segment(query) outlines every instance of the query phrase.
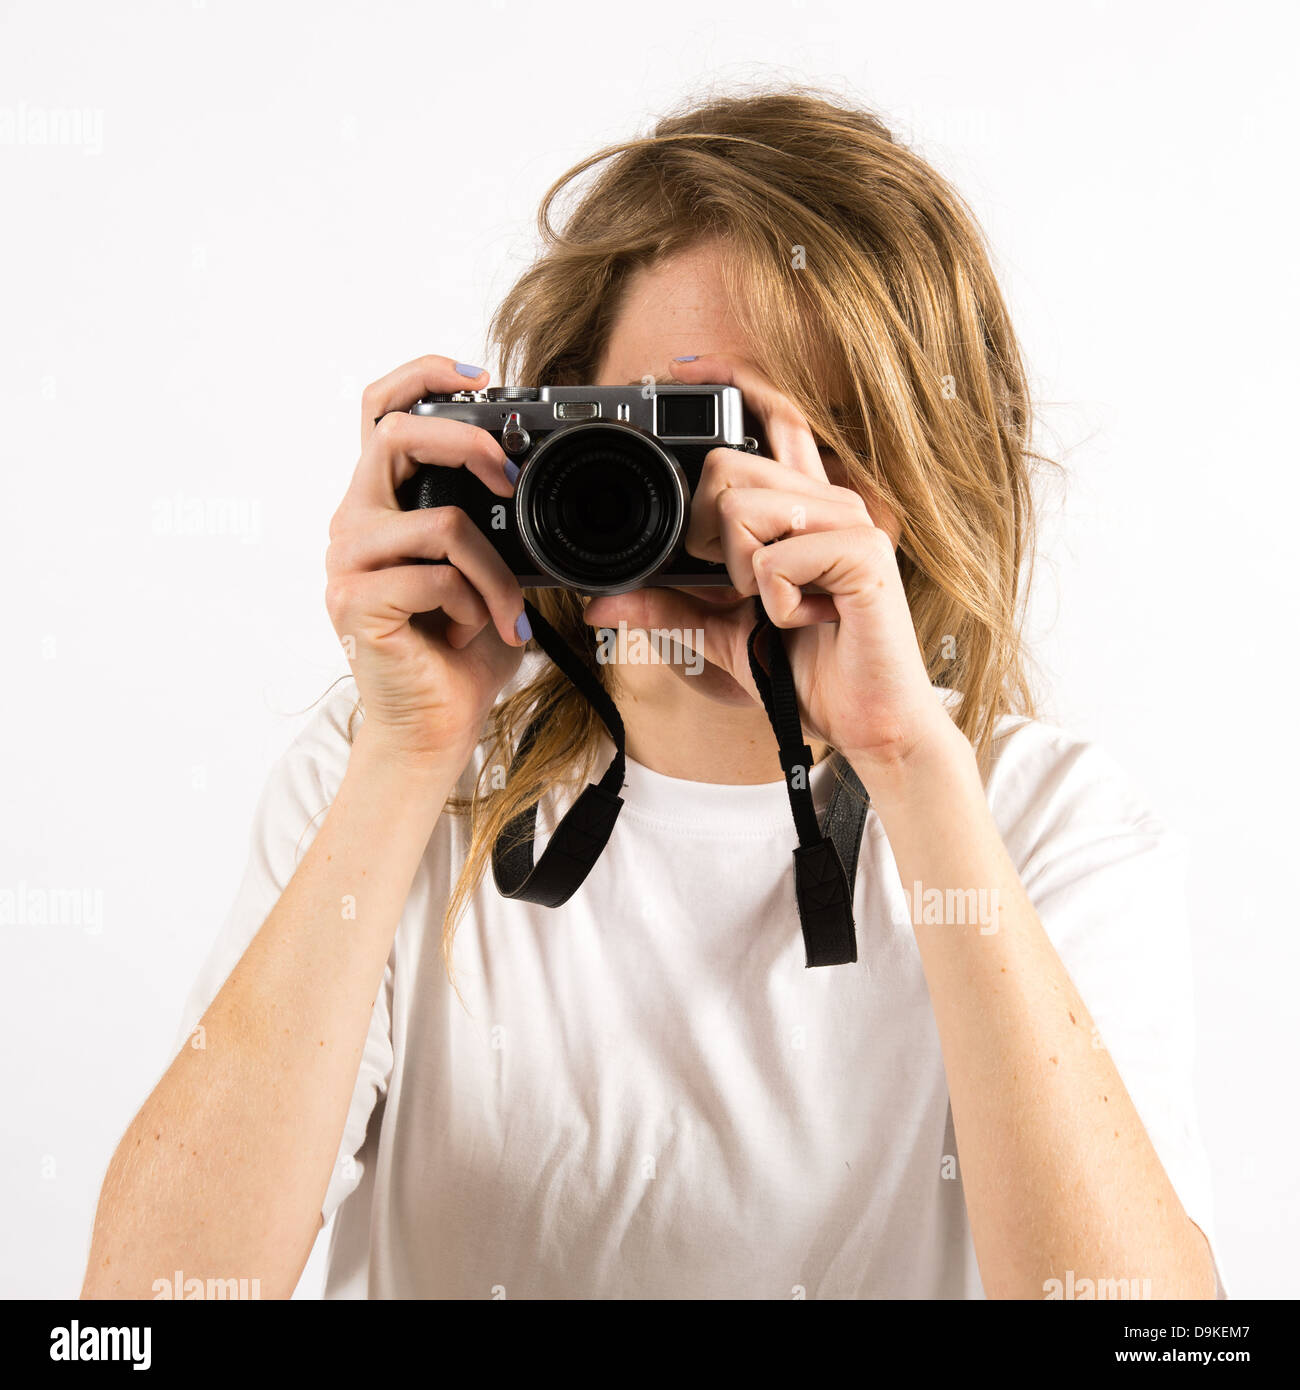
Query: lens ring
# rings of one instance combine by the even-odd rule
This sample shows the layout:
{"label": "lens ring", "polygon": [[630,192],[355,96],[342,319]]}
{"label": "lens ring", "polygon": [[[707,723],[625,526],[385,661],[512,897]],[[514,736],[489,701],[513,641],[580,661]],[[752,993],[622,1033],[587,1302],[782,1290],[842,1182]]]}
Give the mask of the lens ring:
{"label": "lens ring", "polygon": [[590,594],[621,593],[638,587],[665,564],[681,539],[688,508],[688,487],[680,466],[649,433],[635,427],[601,420],[558,430],[545,437],[523,468],[516,495],[516,516],[520,538],[539,570],[564,586]]}
{"label": "lens ring", "polygon": [[644,552],[663,528],[663,501],[659,482],[624,451],[598,445],[558,462],[543,483],[543,497],[539,499],[539,521],[544,527],[548,546],[557,554],[566,554],[588,566],[604,566],[614,571],[644,562]]}

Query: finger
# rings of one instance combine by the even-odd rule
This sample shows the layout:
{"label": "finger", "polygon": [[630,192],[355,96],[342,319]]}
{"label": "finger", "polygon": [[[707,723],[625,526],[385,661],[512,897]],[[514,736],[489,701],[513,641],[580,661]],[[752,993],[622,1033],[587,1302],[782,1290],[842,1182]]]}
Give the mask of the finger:
{"label": "finger", "polygon": [[418,464],[466,468],[498,496],[511,497],[514,489],[506,470],[507,456],[498,441],[483,428],[460,421],[413,415],[398,410],[381,418],[361,454],[350,491],[364,505],[397,508],[395,493],[398,486],[413,474]]}
{"label": "finger", "polygon": [[720,501],[729,491],[742,489],[769,490],[785,495],[798,494],[809,500],[824,498],[839,502],[848,507],[864,508],[861,498],[852,490],[816,481],[777,462],[737,450],[717,448],[706,455],[698,482],[692,494],[687,529],[683,544],[689,553],[716,560],[720,558],[722,527],[719,512]]}
{"label": "finger", "polygon": [[700,478],[692,497],[693,506],[700,502],[708,503],[726,488],[743,486],[772,488],[814,496],[834,496],[847,503],[862,500],[854,489],[831,484],[824,479],[818,480],[793,470],[780,462],[741,450],[719,447],[709,451],[702,466]]}
{"label": "finger", "polygon": [[454,646],[464,646],[480,633],[490,620],[487,609],[468,581],[451,566],[408,565],[366,573],[354,573],[330,582],[326,604],[339,635],[365,636],[372,641],[381,641],[406,624],[415,615],[441,612],[448,618],[447,640]]}
{"label": "finger", "polygon": [[790,468],[813,479],[825,482],[827,477],[816,440],[802,412],[767,379],[748,363],[730,354],[715,353],[698,355],[691,360],[674,359],[671,370],[678,380],[688,383],[733,385],[741,390],[746,405],[761,423],[773,458]]}
{"label": "finger", "polygon": [[749,672],[746,642],[755,620],[752,605],[747,603],[734,607],[722,608],[676,590],[667,588],[644,588],[630,593],[595,598],[586,607],[583,620],[598,628],[616,628],[624,621],[631,630],[680,632],[683,646],[724,670],[756,696]]}
{"label": "finger", "polygon": [[432,610],[445,616],[448,620],[442,634],[450,647],[457,650],[462,649],[475,639],[480,632],[493,627],[492,617],[481,596],[461,573],[451,565],[428,566],[446,576],[435,582],[438,598],[436,609]]}
{"label": "finger", "polygon": [[486,370],[453,361],[443,356],[430,355],[418,358],[401,366],[365,388],[362,397],[361,442],[365,444],[379,419],[390,412],[398,410],[408,411],[417,400],[429,393],[452,393],[485,388],[489,375]]}
{"label": "finger", "polygon": [[327,557],[327,570],[334,575],[380,571],[416,560],[446,561],[460,572],[480,595],[502,640],[521,646],[516,627],[523,610],[523,594],[517,579],[490,541],[459,507],[440,507],[408,512],[381,510],[366,514],[354,528],[331,544]]}
{"label": "finger", "polygon": [[[842,530],[804,533],[771,543],[751,558],[760,597],[775,626],[796,627],[843,617],[877,603],[890,578],[889,567],[893,567],[893,578],[898,578],[892,543],[881,529],[869,526]],[[814,585],[825,592],[820,595],[804,594],[804,587]],[[834,613],[827,613],[827,600],[833,605]]]}
{"label": "finger", "polygon": [[687,552],[725,565],[736,589],[743,594],[758,593],[752,565],[753,554],[774,540],[806,531],[823,531],[849,528],[869,521],[864,505],[854,494],[848,497],[811,495],[763,487],[732,487],[718,493],[713,510],[713,525],[705,515],[697,520],[693,509],[686,542]]}

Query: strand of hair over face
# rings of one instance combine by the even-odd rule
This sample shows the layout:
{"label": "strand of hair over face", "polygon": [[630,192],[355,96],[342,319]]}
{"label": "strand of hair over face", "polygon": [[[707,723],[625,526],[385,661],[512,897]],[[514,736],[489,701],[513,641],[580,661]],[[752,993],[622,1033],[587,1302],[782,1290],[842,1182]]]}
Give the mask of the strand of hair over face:
{"label": "strand of hair over face", "polygon": [[[754,365],[795,403],[821,444],[840,458],[850,484],[886,503],[902,522],[898,563],[931,681],[959,693],[952,716],[984,757],[1000,717],[1033,712],[1021,635],[1033,542],[1031,411],[1019,348],[979,228],[956,191],[869,112],[802,87],[727,95],[685,108],[661,120],[648,136],[611,145],[576,164],[553,184],[538,210],[541,250],[504,299],[491,324],[505,380],[527,384],[577,384],[596,380],[630,278],[638,269],[704,241],[717,244],[729,299],[753,349]],[[603,731],[583,697],[551,666],[496,705],[485,735],[484,775],[471,797],[450,806],[470,818],[467,856],[449,903],[443,936],[449,962],[455,923],[486,870],[494,840],[548,789],[581,784],[606,750]],[[608,687],[613,668],[598,662],[577,594],[542,589],[529,597]],[[543,710],[544,730],[503,787],[492,785],[491,768],[508,766],[525,724]]]}

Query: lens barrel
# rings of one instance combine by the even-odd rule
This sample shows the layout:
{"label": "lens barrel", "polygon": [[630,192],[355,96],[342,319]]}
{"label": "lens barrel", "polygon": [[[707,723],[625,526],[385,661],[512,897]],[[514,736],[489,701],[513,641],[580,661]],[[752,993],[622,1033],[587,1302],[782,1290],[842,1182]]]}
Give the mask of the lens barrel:
{"label": "lens barrel", "polygon": [[542,440],[521,471],[515,502],[520,538],[540,570],[567,587],[589,594],[616,594],[639,587],[668,561],[684,532],[690,494],[680,465],[651,435],[633,426],[597,421],[556,430]]}

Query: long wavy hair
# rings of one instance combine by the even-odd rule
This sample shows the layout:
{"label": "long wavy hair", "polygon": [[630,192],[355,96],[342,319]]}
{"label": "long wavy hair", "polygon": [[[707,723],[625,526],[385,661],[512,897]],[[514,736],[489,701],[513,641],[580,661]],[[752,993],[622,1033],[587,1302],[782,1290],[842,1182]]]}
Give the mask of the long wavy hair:
{"label": "long wavy hair", "polygon": [[[493,316],[490,332],[506,382],[576,385],[594,380],[630,276],[659,259],[706,241],[718,244],[728,296],[762,372],[801,409],[819,442],[843,460],[849,485],[874,491],[901,520],[899,564],[920,646],[933,682],[961,693],[952,715],[982,759],[1003,714],[1033,714],[1021,634],[1032,552],[1030,404],[1021,356],[981,232],[963,201],[941,176],[869,112],[800,86],[715,97],[660,120],[648,135],[607,147],[570,169],[548,189],[538,213],[541,249]],[[575,785],[591,776],[606,735],[589,705],[548,662],[498,701],[487,725],[481,775],[471,797],[453,800],[448,809],[469,819],[468,850],[444,918],[443,947],[449,966],[454,930],[490,860],[492,844],[513,819],[555,785]],[[576,594],[547,588],[527,595],[608,688],[611,667],[596,660],[595,637]],[[527,724],[540,715],[542,731],[504,785],[502,776]]]}

